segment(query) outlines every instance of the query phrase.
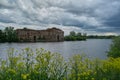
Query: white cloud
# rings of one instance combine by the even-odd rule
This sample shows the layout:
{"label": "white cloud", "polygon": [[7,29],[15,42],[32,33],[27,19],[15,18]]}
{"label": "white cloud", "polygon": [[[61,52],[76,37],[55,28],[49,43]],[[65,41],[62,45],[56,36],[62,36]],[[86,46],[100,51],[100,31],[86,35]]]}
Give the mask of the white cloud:
{"label": "white cloud", "polygon": [[[112,17],[113,17],[119,13],[120,13],[120,1],[118,0],[0,0],[0,26],[5,26],[12,25],[16,27],[19,26],[30,26],[30,28],[39,28],[39,26],[42,30],[42,26],[46,28],[46,26],[50,27],[56,25],[54,26],[63,29],[67,32],[71,31],[69,30],[81,31],[85,31],[89,33],[90,33],[90,31],[94,33],[94,32],[98,33],[100,32],[107,31],[104,29],[109,29],[109,31],[112,31],[109,25],[104,23],[105,22]],[[112,26],[115,28],[116,30],[116,26]]]}
{"label": "white cloud", "polygon": [[115,33],[109,32],[105,32],[107,33],[104,33],[104,35],[118,35]]}

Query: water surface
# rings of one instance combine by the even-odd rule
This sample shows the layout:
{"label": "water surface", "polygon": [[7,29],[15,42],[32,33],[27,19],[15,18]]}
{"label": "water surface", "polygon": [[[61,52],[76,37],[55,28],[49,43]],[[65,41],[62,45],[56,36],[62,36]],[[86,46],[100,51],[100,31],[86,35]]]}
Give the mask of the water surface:
{"label": "water surface", "polygon": [[0,57],[2,58],[6,58],[7,54],[7,49],[12,48],[14,48],[18,50],[18,51],[22,49],[27,47],[31,48],[35,50],[37,48],[45,48],[43,49],[48,50],[52,52],[56,52],[61,54],[66,58],[67,58],[75,54],[85,54],[89,57],[91,58],[95,58],[106,59],[107,57],[107,52],[109,49],[111,42],[112,42],[111,39],[89,39],[86,41],[73,41],[57,42],[45,42],[29,43],[0,43]]}

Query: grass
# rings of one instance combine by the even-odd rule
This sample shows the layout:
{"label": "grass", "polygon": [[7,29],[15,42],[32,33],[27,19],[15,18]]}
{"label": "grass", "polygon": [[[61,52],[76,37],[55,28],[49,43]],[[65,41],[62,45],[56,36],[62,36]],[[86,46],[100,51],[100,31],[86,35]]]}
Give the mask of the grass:
{"label": "grass", "polygon": [[28,48],[23,49],[21,53],[18,55],[14,54],[17,53],[19,53],[12,48],[8,50],[8,59],[6,60],[0,60],[0,80],[120,80],[120,65],[119,67],[120,62],[120,58],[109,58],[105,60],[94,59],[94,60],[89,59],[85,56],[77,55],[75,55],[69,58],[68,62],[64,60],[63,56],[57,53],[52,53],[43,49],[36,49],[36,51],[32,51],[32,49]]}

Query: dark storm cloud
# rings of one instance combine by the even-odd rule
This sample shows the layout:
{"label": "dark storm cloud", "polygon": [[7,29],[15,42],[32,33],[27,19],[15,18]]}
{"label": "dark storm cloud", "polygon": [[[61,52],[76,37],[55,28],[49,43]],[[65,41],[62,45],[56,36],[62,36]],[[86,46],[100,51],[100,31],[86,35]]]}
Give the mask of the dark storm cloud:
{"label": "dark storm cloud", "polygon": [[70,29],[77,30],[92,32],[92,31],[98,33],[96,32],[106,33],[104,32],[118,33],[120,29],[120,1],[118,0],[0,0],[0,26],[5,26],[11,24],[12,26],[12,23],[15,27],[24,25],[33,26],[32,28],[39,28],[35,26],[39,26],[48,27],[51,25],[55,26],[56,27],[70,31]]}
{"label": "dark storm cloud", "polygon": [[15,1],[11,0],[0,0],[0,9],[10,9],[15,8],[14,3],[13,2]]}
{"label": "dark storm cloud", "polygon": [[10,9],[14,7],[10,6],[7,6],[7,5],[0,4],[0,9],[5,9],[6,8]]}
{"label": "dark storm cloud", "polygon": [[16,23],[14,21],[5,19],[0,19],[0,22],[7,23]]}
{"label": "dark storm cloud", "polygon": [[[111,27],[115,27],[117,28],[120,27],[120,12],[117,15],[114,16],[109,18],[109,19],[106,20],[106,22],[103,22],[109,26]],[[119,10],[120,11],[120,10]]]}

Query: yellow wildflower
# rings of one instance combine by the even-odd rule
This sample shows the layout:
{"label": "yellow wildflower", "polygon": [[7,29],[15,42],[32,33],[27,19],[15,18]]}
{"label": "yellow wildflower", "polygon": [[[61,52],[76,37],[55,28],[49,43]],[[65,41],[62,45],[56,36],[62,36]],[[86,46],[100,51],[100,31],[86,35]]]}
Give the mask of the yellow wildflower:
{"label": "yellow wildflower", "polygon": [[26,80],[29,75],[30,74],[21,74],[21,77],[25,80]]}
{"label": "yellow wildflower", "polygon": [[8,71],[7,72],[12,74],[16,74],[16,71],[13,69],[8,69]]}
{"label": "yellow wildflower", "polygon": [[95,80],[95,78],[91,78],[91,80]]}

